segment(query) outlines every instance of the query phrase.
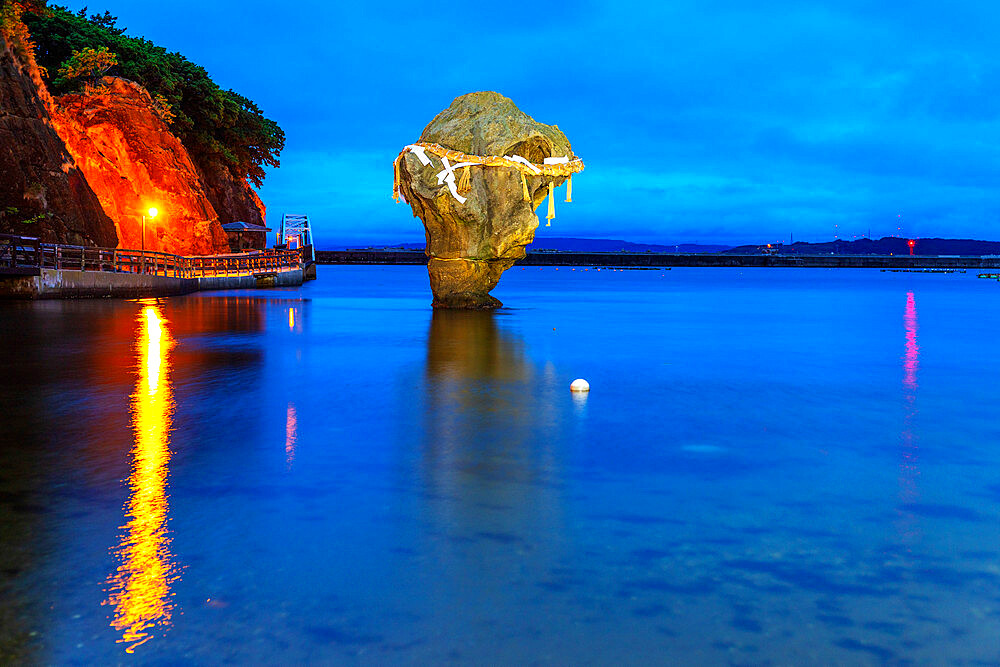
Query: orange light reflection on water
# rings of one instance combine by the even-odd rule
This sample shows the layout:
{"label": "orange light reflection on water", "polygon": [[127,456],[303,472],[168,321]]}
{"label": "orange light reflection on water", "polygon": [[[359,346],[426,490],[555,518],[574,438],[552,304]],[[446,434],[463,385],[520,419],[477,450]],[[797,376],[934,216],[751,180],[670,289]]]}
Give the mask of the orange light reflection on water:
{"label": "orange light reflection on water", "polygon": [[131,452],[130,495],[125,507],[127,521],[119,545],[113,550],[120,565],[109,580],[108,597],[105,603],[114,607],[112,627],[123,633],[119,643],[126,643],[129,653],[152,637],[157,627],[167,628],[174,608],[171,586],[179,577],[179,570],[169,550],[167,487],[168,464],[170,457],[169,440],[174,403],[170,383],[170,350],[174,343],[158,306],[146,305],[140,313],[137,348],[139,377],[131,401],[131,412],[135,441]]}

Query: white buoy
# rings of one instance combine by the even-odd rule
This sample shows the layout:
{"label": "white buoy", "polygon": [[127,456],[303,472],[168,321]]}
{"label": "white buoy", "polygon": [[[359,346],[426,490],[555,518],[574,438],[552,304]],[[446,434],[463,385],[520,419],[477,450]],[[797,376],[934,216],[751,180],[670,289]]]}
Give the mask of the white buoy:
{"label": "white buoy", "polygon": [[589,382],[582,378],[578,378],[572,382],[570,387],[571,391],[576,392],[589,392],[590,388]]}

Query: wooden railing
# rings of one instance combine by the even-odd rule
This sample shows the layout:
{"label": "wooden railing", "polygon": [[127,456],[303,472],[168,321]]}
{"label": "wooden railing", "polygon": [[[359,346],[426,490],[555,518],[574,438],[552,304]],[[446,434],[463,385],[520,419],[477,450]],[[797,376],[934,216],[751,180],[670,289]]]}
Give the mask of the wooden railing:
{"label": "wooden railing", "polygon": [[40,243],[38,238],[16,236],[4,234],[0,234],[0,274],[13,275],[35,275],[39,274]]}
{"label": "wooden railing", "polygon": [[37,274],[41,269],[56,269],[141,274],[180,278],[189,278],[223,276],[242,276],[276,272],[301,266],[302,255],[298,250],[271,250],[245,253],[203,256],[179,256],[163,252],[99,248],[39,243],[37,239],[4,235],[0,235],[0,271],[11,273]]}

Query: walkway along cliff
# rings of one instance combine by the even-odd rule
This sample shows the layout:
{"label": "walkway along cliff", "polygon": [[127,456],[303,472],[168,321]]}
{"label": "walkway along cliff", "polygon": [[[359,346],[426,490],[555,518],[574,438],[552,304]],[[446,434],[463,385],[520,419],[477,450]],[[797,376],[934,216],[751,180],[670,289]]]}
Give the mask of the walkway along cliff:
{"label": "walkway along cliff", "polygon": [[272,249],[267,251],[222,255],[184,257],[156,251],[143,251],[46,244],[37,239],[0,234],[0,299],[51,299],[104,297],[125,298],[172,296],[203,290],[222,290],[298,286],[308,279],[307,272],[311,262],[304,261],[304,250]]}

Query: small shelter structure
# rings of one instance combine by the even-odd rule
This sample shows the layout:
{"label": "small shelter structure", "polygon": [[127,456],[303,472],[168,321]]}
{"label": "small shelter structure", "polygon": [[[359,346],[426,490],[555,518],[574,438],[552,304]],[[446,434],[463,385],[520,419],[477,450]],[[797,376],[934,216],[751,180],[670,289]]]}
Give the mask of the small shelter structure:
{"label": "small shelter structure", "polygon": [[247,222],[238,221],[221,225],[227,235],[231,252],[242,252],[246,250],[264,250],[267,242],[266,235],[272,230],[265,226]]}

